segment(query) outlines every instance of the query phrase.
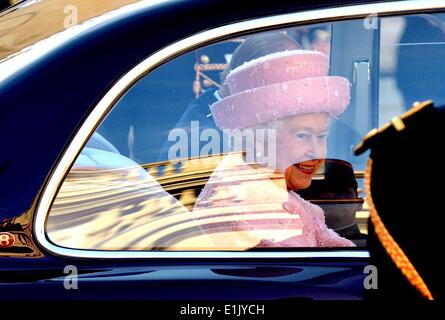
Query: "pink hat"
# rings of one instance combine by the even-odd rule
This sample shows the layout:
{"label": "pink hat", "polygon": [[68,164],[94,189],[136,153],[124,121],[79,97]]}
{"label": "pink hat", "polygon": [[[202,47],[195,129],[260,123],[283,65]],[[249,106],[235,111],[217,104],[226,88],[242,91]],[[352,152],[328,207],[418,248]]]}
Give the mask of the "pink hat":
{"label": "pink hat", "polygon": [[328,68],[327,56],[320,52],[303,50],[293,50],[274,53],[245,63],[229,73],[226,79],[226,83],[229,89],[230,95],[212,104],[210,108],[217,126],[222,129],[240,129],[287,117],[301,114],[326,112],[334,116],[341,115],[349,103],[350,96],[349,81],[344,77],[328,76]]}

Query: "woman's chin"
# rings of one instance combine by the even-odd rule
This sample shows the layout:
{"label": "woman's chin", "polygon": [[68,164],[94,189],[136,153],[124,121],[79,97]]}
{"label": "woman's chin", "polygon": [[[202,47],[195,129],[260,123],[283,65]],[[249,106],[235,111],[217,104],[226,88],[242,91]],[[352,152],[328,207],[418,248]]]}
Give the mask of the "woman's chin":
{"label": "woman's chin", "polygon": [[303,185],[298,186],[298,190],[303,190],[309,188],[310,184],[311,185],[310,181],[309,183],[301,184]]}
{"label": "woman's chin", "polygon": [[288,183],[288,189],[296,191],[301,190],[307,189],[311,184],[312,180],[310,179],[306,181],[306,179],[302,180],[302,179],[297,180],[299,181],[290,181],[290,183]]}

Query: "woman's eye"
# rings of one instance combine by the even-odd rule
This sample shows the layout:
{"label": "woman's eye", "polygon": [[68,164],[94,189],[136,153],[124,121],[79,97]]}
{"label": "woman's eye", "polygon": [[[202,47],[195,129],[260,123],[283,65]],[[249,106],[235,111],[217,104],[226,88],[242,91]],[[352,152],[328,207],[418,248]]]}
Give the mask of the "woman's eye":
{"label": "woman's eye", "polygon": [[321,141],[327,141],[328,136],[327,132],[326,134],[321,134],[317,136],[318,140]]}
{"label": "woman's eye", "polygon": [[307,133],[301,132],[299,133],[298,134],[297,132],[296,137],[300,139],[305,139],[310,137],[311,136]]}

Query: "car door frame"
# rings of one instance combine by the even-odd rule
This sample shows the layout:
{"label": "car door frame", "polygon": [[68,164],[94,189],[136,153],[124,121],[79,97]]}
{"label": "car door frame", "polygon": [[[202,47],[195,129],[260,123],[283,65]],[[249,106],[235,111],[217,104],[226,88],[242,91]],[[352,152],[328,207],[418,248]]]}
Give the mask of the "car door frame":
{"label": "car door frame", "polygon": [[301,12],[281,14],[262,18],[252,19],[227,25],[204,31],[173,43],[151,55],[130,70],[111,87],[86,118],[62,155],[43,188],[41,195],[37,203],[34,218],[34,236],[39,246],[54,255],[65,257],[87,259],[144,259],[148,258],[187,259],[219,259],[224,258],[245,259],[268,258],[311,258],[366,259],[370,256],[366,250],[340,249],[322,251],[318,250],[233,252],[231,251],[185,252],[121,251],[104,251],[82,250],[63,248],[56,245],[47,238],[45,230],[45,222],[52,203],[64,179],[78,155],[99,124],[110,111],[116,103],[137,81],[163,63],[183,53],[218,40],[249,33],[292,26],[352,19],[365,19],[371,14],[383,17],[428,10],[444,10],[445,2],[429,1],[399,1],[347,6],[335,8],[319,9]]}

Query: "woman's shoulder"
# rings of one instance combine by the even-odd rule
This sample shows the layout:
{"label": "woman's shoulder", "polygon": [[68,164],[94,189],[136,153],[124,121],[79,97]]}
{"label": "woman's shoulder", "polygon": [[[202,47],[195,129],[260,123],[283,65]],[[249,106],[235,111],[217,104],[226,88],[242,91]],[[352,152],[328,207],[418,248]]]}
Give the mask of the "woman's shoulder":
{"label": "woman's shoulder", "polygon": [[309,201],[304,199],[294,191],[290,191],[289,194],[289,201],[290,201],[303,207],[309,212],[312,212],[318,215],[320,214],[324,215],[323,212],[322,208],[317,205],[314,204]]}

